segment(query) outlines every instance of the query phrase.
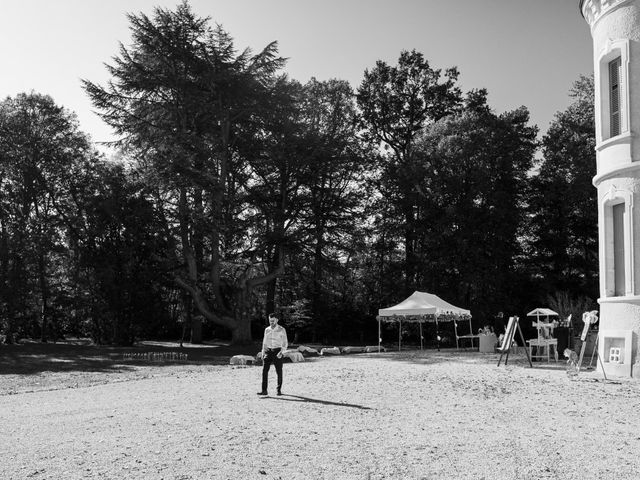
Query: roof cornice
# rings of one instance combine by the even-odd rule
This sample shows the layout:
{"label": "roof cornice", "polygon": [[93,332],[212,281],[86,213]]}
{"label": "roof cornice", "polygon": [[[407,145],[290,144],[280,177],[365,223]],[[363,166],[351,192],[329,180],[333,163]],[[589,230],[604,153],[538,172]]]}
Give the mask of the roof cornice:
{"label": "roof cornice", "polygon": [[623,5],[628,3],[633,0],[580,0],[579,5],[580,10],[583,16],[592,29],[598,20],[611,11]]}

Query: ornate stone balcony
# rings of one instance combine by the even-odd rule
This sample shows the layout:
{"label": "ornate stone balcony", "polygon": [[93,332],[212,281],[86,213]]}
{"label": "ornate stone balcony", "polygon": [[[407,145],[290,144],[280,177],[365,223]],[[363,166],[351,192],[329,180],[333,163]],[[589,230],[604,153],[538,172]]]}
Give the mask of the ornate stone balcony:
{"label": "ornate stone balcony", "polygon": [[604,15],[615,8],[633,0],[581,0],[579,6],[584,18],[588,22],[591,27]]}

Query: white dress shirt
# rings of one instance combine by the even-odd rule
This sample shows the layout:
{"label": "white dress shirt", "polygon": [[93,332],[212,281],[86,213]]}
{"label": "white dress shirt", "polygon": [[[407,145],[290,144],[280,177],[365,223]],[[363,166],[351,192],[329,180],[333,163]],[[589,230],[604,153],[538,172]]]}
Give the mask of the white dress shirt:
{"label": "white dress shirt", "polygon": [[277,325],[273,328],[270,326],[266,327],[264,334],[263,343],[263,351],[266,351],[266,349],[279,348],[283,351],[287,349],[288,345],[288,341],[286,331],[281,325]]}

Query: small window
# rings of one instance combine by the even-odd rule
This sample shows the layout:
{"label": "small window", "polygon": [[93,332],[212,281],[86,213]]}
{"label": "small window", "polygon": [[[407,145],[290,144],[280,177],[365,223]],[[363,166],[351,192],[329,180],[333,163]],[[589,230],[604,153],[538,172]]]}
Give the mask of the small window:
{"label": "small window", "polygon": [[609,63],[609,85],[610,107],[610,137],[618,136],[621,132],[621,58],[618,57]]}

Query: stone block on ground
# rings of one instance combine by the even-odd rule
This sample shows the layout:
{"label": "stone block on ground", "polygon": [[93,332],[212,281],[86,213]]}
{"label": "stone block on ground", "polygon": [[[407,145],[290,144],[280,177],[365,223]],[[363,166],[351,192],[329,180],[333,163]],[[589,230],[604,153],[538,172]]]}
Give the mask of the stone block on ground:
{"label": "stone block on ground", "polygon": [[305,361],[304,357],[302,353],[296,350],[286,350],[283,354],[284,357],[289,359],[292,363],[304,362]]}
{"label": "stone block on ground", "polygon": [[346,346],[348,347],[344,347],[341,349],[342,353],[346,354],[355,353],[362,353],[366,351],[366,347],[362,346]]}
{"label": "stone block on ground", "polygon": [[380,347],[376,346],[366,346],[365,348],[365,352],[368,353],[377,353],[378,351],[382,352],[386,352],[386,351],[385,347],[381,346]]}
{"label": "stone block on ground", "polygon": [[230,365],[252,365],[256,362],[256,358],[248,355],[236,355],[230,358]]}
{"label": "stone block on ground", "polygon": [[341,353],[340,349],[337,347],[330,347],[326,348],[322,348],[320,352],[320,355],[340,355]]}
{"label": "stone block on ground", "polygon": [[319,355],[319,354],[318,350],[313,348],[302,345],[297,348],[297,352],[298,351],[304,355],[309,356],[315,356]]}

